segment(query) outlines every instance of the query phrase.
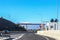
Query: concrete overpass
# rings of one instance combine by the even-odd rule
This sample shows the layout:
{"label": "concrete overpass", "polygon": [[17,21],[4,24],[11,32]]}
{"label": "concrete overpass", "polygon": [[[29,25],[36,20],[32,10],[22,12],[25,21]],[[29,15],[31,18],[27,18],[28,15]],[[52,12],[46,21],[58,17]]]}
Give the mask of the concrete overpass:
{"label": "concrete overpass", "polygon": [[[41,25],[43,23],[18,23],[21,25]],[[45,24],[44,23],[44,25],[45,25]]]}
{"label": "concrete overpass", "polygon": [[25,25],[26,26],[26,30],[29,26],[27,25],[33,25],[31,26],[35,25],[39,25],[39,28],[41,24],[44,25],[46,24],[42,23],[19,23],[20,27],[21,25]]}

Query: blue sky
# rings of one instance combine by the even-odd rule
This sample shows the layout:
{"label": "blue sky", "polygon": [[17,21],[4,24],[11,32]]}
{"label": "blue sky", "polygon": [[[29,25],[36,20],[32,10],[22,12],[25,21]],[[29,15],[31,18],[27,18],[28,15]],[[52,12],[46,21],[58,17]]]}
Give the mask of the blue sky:
{"label": "blue sky", "polygon": [[[56,0],[0,0],[0,16],[4,17],[4,18],[16,23],[23,22],[27,22],[36,23],[40,23],[42,21],[40,20],[47,21],[48,21],[52,18],[54,18],[55,20],[56,16]],[[60,21],[60,14],[59,9],[60,11],[60,7],[59,3],[60,5],[60,0],[58,0],[58,6],[59,10],[58,8],[59,18]]]}

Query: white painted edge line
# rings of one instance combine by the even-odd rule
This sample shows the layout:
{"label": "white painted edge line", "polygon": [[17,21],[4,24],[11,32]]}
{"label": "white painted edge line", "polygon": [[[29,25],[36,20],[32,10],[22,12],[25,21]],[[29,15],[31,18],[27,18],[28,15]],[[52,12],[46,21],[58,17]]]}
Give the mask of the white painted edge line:
{"label": "white painted edge line", "polygon": [[23,37],[25,34],[21,34],[18,38],[13,39],[13,40],[17,40]]}
{"label": "white painted edge line", "polygon": [[0,40],[9,39],[9,37],[1,37]]}
{"label": "white painted edge line", "polygon": [[[48,40],[50,39],[44,36],[41,37],[43,37],[47,40]],[[36,33],[35,32],[35,34],[36,34]],[[37,33],[37,35],[38,35],[38,34]]]}
{"label": "white painted edge line", "polygon": [[48,40],[50,39],[44,36],[41,37],[43,37],[47,40]]}

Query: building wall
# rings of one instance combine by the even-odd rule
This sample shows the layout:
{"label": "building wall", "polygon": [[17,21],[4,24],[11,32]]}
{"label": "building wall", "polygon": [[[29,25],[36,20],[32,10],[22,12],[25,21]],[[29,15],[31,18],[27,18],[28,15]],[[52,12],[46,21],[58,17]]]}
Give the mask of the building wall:
{"label": "building wall", "polygon": [[46,28],[44,29],[49,30],[60,30],[60,23],[57,24],[56,22],[49,22],[47,23],[46,24]]}

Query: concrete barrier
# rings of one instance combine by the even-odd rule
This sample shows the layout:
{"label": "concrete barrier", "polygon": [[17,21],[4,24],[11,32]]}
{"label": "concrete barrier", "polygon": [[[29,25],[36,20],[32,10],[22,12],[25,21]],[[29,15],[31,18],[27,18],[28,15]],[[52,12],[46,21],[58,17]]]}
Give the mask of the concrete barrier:
{"label": "concrete barrier", "polygon": [[60,40],[60,30],[49,30],[47,31],[37,31],[38,36],[39,35],[42,35],[54,38],[57,40]]}

